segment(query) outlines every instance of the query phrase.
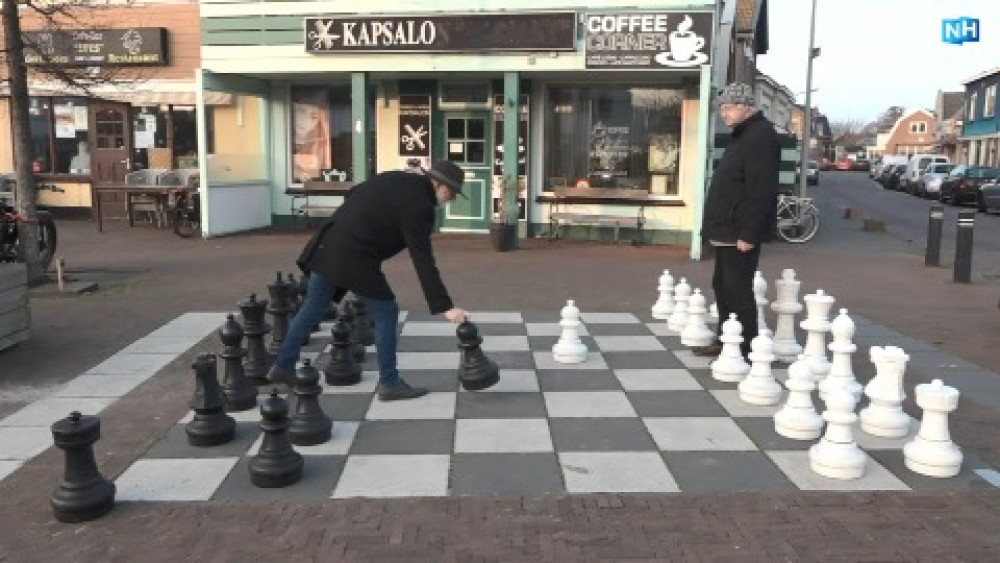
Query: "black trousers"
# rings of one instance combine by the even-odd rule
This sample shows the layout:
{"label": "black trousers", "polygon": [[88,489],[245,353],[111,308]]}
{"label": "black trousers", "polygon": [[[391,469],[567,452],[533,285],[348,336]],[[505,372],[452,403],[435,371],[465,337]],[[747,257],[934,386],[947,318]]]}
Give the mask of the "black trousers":
{"label": "black trousers", "polygon": [[734,246],[715,246],[715,265],[713,279],[713,285],[719,316],[717,336],[722,336],[722,324],[729,319],[730,313],[735,313],[743,328],[742,332],[743,342],[740,347],[744,357],[748,356],[752,339],[758,335],[758,323],[756,302],[753,292],[753,279],[758,266],[760,254],[760,243],[748,252],[741,252]]}

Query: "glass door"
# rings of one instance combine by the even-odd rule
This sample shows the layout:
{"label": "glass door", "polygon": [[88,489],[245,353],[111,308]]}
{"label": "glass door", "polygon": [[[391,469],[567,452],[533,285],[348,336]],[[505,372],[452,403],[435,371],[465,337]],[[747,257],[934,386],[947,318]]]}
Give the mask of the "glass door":
{"label": "glass door", "polygon": [[459,197],[445,205],[441,227],[443,231],[488,232],[490,220],[491,177],[490,156],[492,152],[491,141],[492,137],[490,116],[489,112],[449,112],[444,115],[445,128],[444,149],[441,154],[464,170],[466,175],[463,190],[468,199]]}

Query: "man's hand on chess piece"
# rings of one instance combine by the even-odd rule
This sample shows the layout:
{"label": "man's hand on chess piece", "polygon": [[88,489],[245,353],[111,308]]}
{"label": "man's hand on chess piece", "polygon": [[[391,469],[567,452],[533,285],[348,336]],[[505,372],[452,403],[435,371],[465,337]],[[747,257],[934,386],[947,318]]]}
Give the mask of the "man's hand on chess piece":
{"label": "man's hand on chess piece", "polygon": [[457,307],[449,310],[443,313],[444,317],[451,322],[456,324],[464,322],[468,319],[468,312],[465,310]]}

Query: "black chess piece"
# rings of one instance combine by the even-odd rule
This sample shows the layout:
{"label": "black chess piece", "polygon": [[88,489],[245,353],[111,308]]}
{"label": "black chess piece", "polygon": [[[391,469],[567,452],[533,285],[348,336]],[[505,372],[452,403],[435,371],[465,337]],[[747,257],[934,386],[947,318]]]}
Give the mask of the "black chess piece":
{"label": "black chess piece", "polygon": [[278,395],[277,389],[272,389],[270,396],[263,400],[260,409],[262,417],[260,427],[265,434],[257,455],[251,458],[248,465],[253,485],[264,488],[273,488],[289,486],[299,481],[302,475],[304,462],[303,457],[295,451],[289,438],[288,430],[291,423],[288,417],[288,402]]}
{"label": "black chess piece", "polygon": [[219,331],[219,335],[224,347],[221,353],[224,363],[224,374],[222,388],[224,396],[225,409],[230,412],[250,410],[257,406],[257,388],[245,376],[243,362],[246,352],[241,346],[244,335],[243,329],[232,314],[228,314],[227,319]]}
{"label": "black chess piece", "polygon": [[330,360],[324,371],[326,383],[335,386],[355,385],[361,380],[362,372],[361,366],[357,364],[350,349],[350,331],[345,319],[342,315],[334,325],[331,332],[332,338]]}
{"label": "black chess piece", "polygon": [[362,363],[365,357],[365,346],[359,341],[359,337],[356,320],[353,300],[344,300],[343,309],[339,318],[345,322],[348,328],[349,337],[349,350],[355,362]]}
{"label": "black chess piece", "polygon": [[276,281],[267,285],[270,298],[270,305],[267,310],[272,322],[272,329],[270,341],[267,347],[267,352],[272,361],[276,357],[288,330],[291,310],[289,303],[290,286],[284,282],[281,272],[277,272]]}
{"label": "black chess piece", "polygon": [[293,390],[296,397],[296,402],[288,433],[292,443],[299,446],[307,446],[319,444],[330,440],[332,433],[332,421],[323,411],[317,399],[322,392],[322,388],[319,384],[320,375],[309,359],[305,359],[302,366],[297,370]]}
{"label": "black chess piece", "polygon": [[288,272],[286,277],[287,295],[288,304],[291,310],[291,315],[294,316],[300,309],[302,300],[298,290],[299,288],[299,283],[292,272]]}
{"label": "black chess piece", "polygon": [[267,354],[265,343],[265,337],[272,329],[264,322],[268,300],[257,301],[256,294],[251,294],[247,300],[238,303],[243,321],[243,328],[247,343],[247,353],[244,365],[244,374],[254,385],[269,385],[270,381],[266,377],[273,361]]}
{"label": "black chess piece", "polygon": [[190,446],[212,446],[219,445],[232,441],[235,436],[235,420],[224,412],[224,397],[217,378],[216,356],[209,354],[200,354],[192,366],[195,372],[196,379],[195,392],[190,404],[195,413],[192,420],[187,424],[185,429]]}
{"label": "black chess piece", "polygon": [[374,345],[374,338],[372,322],[367,313],[365,302],[359,298],[355,298],[352,302],[354,317],[354,322],[357,341],[365,347]]}
{"label": "black chess piece", "polygon": [[477,326],[467,320],[460,324],[456,331],[461,351],[461,357],[458,372],[458,377],[464,389],[471,391],[481,390],[492,386],[499,381],[499,369],[497,364],[486,357],[480,347],[483,340],[479,335]]}
{"label": "black chess piece", "polygon": [[74,410],[67,418],[59,420],[50,427],[55,445],[65,451],[64,479],[51,495],[50,504],[56,518],[61,522],[74,523],[92,520],[105,515],[113,508],[116,486],[101,475],[97,466],[92,446],[100,437],[100,419],[96,416],[84,416]]}

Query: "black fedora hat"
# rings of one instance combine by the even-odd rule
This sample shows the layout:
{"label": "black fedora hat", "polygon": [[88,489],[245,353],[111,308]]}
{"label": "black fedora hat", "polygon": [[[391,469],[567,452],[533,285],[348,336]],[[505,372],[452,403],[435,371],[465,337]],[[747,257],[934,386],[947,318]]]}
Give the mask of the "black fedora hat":
{"label": "black fedora hat", "polygon": [[434,162],[430,169],[425,169],[424,173],[433,180],[443,183],[456,193],[467,199],[467,196],[462,191],[465,176],[465,172],[461,168],[449,161],[444,160]]}

